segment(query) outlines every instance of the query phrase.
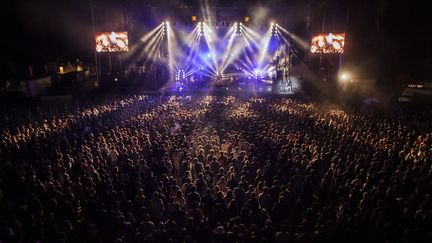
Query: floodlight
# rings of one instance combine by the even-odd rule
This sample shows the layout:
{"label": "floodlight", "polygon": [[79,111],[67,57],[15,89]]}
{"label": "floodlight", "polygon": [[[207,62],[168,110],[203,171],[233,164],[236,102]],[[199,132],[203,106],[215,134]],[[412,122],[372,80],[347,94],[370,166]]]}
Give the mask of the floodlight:
{"label": "floodlight", "polygon": [[343,81],[347,81],[350,77],[351,76],[347,73],[342,73],[340,76],[340,80]]}

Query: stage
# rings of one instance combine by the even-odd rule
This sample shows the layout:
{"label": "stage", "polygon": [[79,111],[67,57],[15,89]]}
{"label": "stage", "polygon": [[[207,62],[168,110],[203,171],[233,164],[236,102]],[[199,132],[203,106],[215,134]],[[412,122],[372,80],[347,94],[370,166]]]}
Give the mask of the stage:
{"label": "stage", "polygon": [[272,80],[263,80],[259,81],[248,79],[232,82],[208,81],[197,82],[173,82],[168,84],[164,87],[162,87],[159,91],[163,93],[223,93],[252,94],[272,94]]}
{"label": "stage", "polygon": [[215,82],[189,83],[172,82],[159,89],[159,92],[163,94],[221,94],[244,95],[248,96],[251,95],[269,95],[273,94],[282,95],[294,95],[301,92],[300,86],[301,82],[298,78],[291,78],[292,82],[277,81],[271,80],[263,80],[259,81],[251,79],[244,79],[237,82],[221,84],[220,82]]}

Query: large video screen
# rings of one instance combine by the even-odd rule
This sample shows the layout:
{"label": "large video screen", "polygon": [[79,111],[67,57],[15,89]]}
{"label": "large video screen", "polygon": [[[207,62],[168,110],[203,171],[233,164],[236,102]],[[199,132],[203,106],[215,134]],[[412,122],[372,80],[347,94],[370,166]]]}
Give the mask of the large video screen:
{"label": "large video screen", "polygon": [[332,33],[320,33],[322,34],[317,34],[312,37],[311,50],[312,53],[342,53],[344,52],[345,40],[345,34],[343,33],[334,34]]}
{"label": "large video screen", "polygon": [[128,37],[127,32],[103,32],[96,34],[95,38],[96,42],[96,51],[99,52],[123,52],[128,51]]}

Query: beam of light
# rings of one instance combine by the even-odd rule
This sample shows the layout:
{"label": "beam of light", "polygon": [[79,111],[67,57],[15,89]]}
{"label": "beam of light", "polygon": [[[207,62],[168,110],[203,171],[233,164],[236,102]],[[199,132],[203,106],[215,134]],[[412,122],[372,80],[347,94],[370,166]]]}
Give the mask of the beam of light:
{"label": "beam of light", "polygon": [[253,60],[257,60],[258,59],[258,55],[257,54],[259,51],[259,45],[245,35],[244,37],[245,45],[246,48],[245,49],[244,55],[247,62],[250,63],[251,66],[254,66],[252,61],[251,58],[251,56]]}
{"label": "beam of light", "polygon": [[[169,67],[171,70],[184,69],[184,65],[188,64],[184,62],[185,56],[185,52],[181,46],[179,45],[179,41],[184,38],[185,35],[189,35],[185,32],[178,32],[181,34],[177,35],[177,34],[169,24],[167,26],[167,36],[166,41],[167,39],[168,60],[167,62]],[[173,80],[174,75],[169,77],[172,82],[174,79]]]}
{"label": "beam of light", "polygon": [[242,64],[246,69],[247,70],[252,69],[254,66],[251,56],[255,59],[257,58],[253,56],[256,51],[253,49],[257,46],[254,44],[250,44],[250,40],[245,36],[242,36],[243,38],[245,48],[244,50]]}
{"label": "beam of light", "polygon": [[250,53],[254,53],[254,49],[257,45],[257,43],[252,40],[245,35],[242,35],[243,41],[245,48],[245,53],[248,54],[248,50]]}
{"label": "beam of light", "polygon": [[221,43],[225,43],[225,39],[229,37],[228,42],[228,44],[226,48],[225,49],[224,53],[222,55],[222,59],[221,66],[223,70],[226,68],[228,60],[227,56],[230,55],[233,44],[235,37],[234,29],[235,28],[231,27],[223,39],[223,42]]}
{"label": "beam of light", "polygon": [[201,40],[202,35],[200,35],[200,28],[201,24],[198,24],[186,40],[186,42],[189,47],[190,48],[188,57],[186,63],[189,63],[191,59],[195,56],[196,56],[196,51],[199,47],[199,44]]}
{"label": "beam of light", "polygon": [[217,56],[216,50],[214,44],[214,43],[218,41],[217,38],[216,34],[214,32],[210,27],[212,25],[211,20],[215,18],[214,13],[215,12],[210,10],[210,5],[208,0],[203,0],[201,4],[200,3],[200,8],[201,16],[204,16],[203,22],[204,29],[206,33],[204,33],[205,40],[210,51],[212,56],[213,68],[213,69],[217,70],[218,69]]}
{"label": "beam of light", "polygon": [[189,33],[181,29],[179,30],[177,30],[179,34],[180,39],[185,43],[186,43],[190,44],[196,37],[198,35],[199,25],[196,25],[193,30]]}
{"label": "beam of light", "polygon": [[245,63],[246,62],[242,60],[241,59],[240,64],[242,67],[242,69],[243,73],[247,75],[247,76],[251,76],[255,75],[253,73],[253,65],[252,65]]}
{"label": "beam of light", "polygon": [[[244,32],[244,36],[248,43],[248,45],[246,45],[247,55],[247,60],[252,68],[257,65],[258,60],[259,60],[261,55],[263,55],[268,51],[264,51],[263,48],[264,44],[263,43],[263,38],[268,37],[266,36],[262,36],[255,31],[253,29],[246,26]],[[248,57],[252,56],[253,61]],[[264,45],[268,48],[268,44]],[[264,55],[263,60],[265,57]]]}
{"label": "beam of light", "polygon": [[199,69],[193,69],[189,70],[186,74],[186,78],[187,77],[191,76],[200,71]]}
{"label": "beam of light", "polygon": [[221,39],[223,43],[229,38],[231,38],[231,36],[234,32],[235,30],[235,26],[231,26],[222,38],[223,39]]}
{"label": "beam of light", "polygon": [[166,30],[167,39],[168,59],[168,67],[173,71],[169,72],[169,82],[167,83],[174,82],[174,71],[176,70],[175,57],[174,55],[175,35],[173,30],[169,24],[164,25],[166,26],[167,32]]}
{"label": "beam of light", "polygon": [[[245,57],[245,61],[243,61],[244,66],[248,69],[246,70],[250,70],[253,69],[254,65],[252,60],[251,59],[247,54]],[[245,62],[246,60],[246,64]]]}
{"label": "beam of light", "polygon": [[238,41],[234,40],[234,45],[232,48],[230,53],[231,53],[228,57],[226,62],[222,68],[223,72],[229,65],[233,63],[233,61],[237,59],[239,55],[243,50],[244,48],[244,44],[242,41]]}
{"label": "beam of light", "polygon": [[148,42],[144,44],[144,48],[142,48],[142,51],[138,58],[138,59],[142,59],[144,57],[153,61],[155,60],[156,56],[154,53],[155,49],[158,49],[160,45],[162,42],[162,37],[163,37],[162,33],[162,29],[161,29],[157,32],[158,33],[151,38]]}
{"label": "beam of light", "polygon": [[154,45],[152,45],[151,49],[148,50],[147,55],[152,61],[156,61],[158,57],[158,51],[160,51],[160,48],[163,42],[163,37],[164,36],[160,35],[157,40],[156,40]]}
{"label": "beam of light", "polygon": [[[149,47],[150,46],[152,46],[161,34],[162,32],[162,24],[160,24],[141,37],[139,42],[131,47],[129,51],[125,54],[125,58],[130,60],[135,59],[141,59],[144,55],[148,53]],[[128,68],[133,64],[131,63],[132,64],[128,64]],[[144,52],[141,50],[145,50]]]}
{"label": "beam of light", "polygon": [[200,35],[199,37],[198,32],[195,31],[194,36],[193,34],[193,39],[189,42],[188,43],[190,49],[189,52],[188,57],[186,59],[186,63],[190,63],[193,58],[196,57],[197,54],[196,51],[198,48],[198,44],[200,40]]}
{"label": "beam of light", "polygon": [[143,43],[137,43],[139,44],[135,44],[129,48],[129,51],[125,53],[125,57],[126,61],[127,69],[130,69],[134,64],[134,60],[136,60],[142,57],[143,53],[142,52],[144,45]]}
{"label": "beam of light", "polygon": [[204,69],[195,68],[188,70],[185,74],[186,77],[189,77],[195,74],[196,73],[200,72],[200,74],[206,77],[213,77],[215,76],[215,72],[214,72],[210,70]]}
{"label": "beam of light", "polygon": [[[221,70],[223,71],[236,60],[239,59],[240,54],[245,51],[245,47],[249,47],[250,45],[249,41],[245,38],[244,33],[245,35],[245,26],[243,25],[238,26],[237,22],[233,27],[233,33],[230,36],[228,52],[224,54],[223,58],[225,58],[222,65],[221,66]],[[237,28],[241,28],[242,31],[241,31],[238,36],[237,29]],[[236,33],[234,33],[235,30]],[[243,54],[246,55],[246,53]]]}
{"label": "beam of light", "polygon": [[214,13],[213,15],[214,12],[210,10],[210,5],[208,0],[203,0],[203,4],[202,2],[200,5],[201,16],[204,16],[204,22],[209,22],[211,24],[209,21],[212,19],[215,19],[213,18]]}
{"label": "beam of light", "polygon": [[176,65],[174,72],[178,73],[181,69],[182,70],[184,77],[185,78],[189,77],[194,71],[194,69],[190,69],[191,65],[189,63],[185,68],[177,67]]}
{"label": "beam of light", "polygon": [[162,31],[161,29],[157,34],[157,35],[152,38],[146,45],[143,50],[143,55],[148,57],[152,60],[155,60],[155,56],[154,54],[155,50],[159,47],[163,40],[163,36]]}
{"label": "beam of light", "polygon": [[155,33],[159,31],[161,31],[161,29],[163,25],[163,23],[161,23],[161,24],[157,26],[149,32],[140,38],[140,41],[143,42],[147,42],[148,40],[148,39],[152,38]]}
{"label": "beam of light", "polygon": [[214,77],[216,73],[216,72],[215,70],[211,70],[206,69],[202,70],[197,70],[200,71],[204,76],[209,77]]}
{"label": "beam of light", "polygon": [[252,40],[256,43],[262,38],[261,36],[252,29],[246,26],[244,26],[244,30],[245,36],[246,36]]}
{"label": "beam of light", "polygon": [[158,30],[160,31],[147,43],[146,44],[144,48],[144,52],[147,53],[148,53],[155,44],[156,46],[158,42],[160,42],[163,37],[162,32],[162,30]]}
{"label": "beam of light", "polygon": [[247,46],[251,51],[253,47],[258,46],[258,44],[256,40],[249,34],[246,32],[243,36],[247,42],[248,44]]}
{"label": "beam of light", "polygon": [[[204,35],[200,34],[200,29],[197,29],[194,34],[194,38],[192,42],[192,43],[189,44],[189,48],[192,48],[189,50],[189,54],[186,63],[190,63],[192,60],[192,63],[202,64],[203,61],[209,67],[211,67],[211,63],[206,62],[206,58],[204,57],[200,51],[201,44],[203,36]],[[207,45],[207,44],[208,43],[204,44]]]}
{"label": "beam of light", "polygon": [[270,27],[260,43],[260,46],[261,48],[258,60],[258,66],[260,66],[262,65],[267,54],[268,49],[269,45],[272,35],[272,30]]}
{"label": "beam of light", "polygon": [[189,64],[185,70],[185,77],[188,77],[192,75],[198,71],[199,70],[195,68],[191,68],[190,70],[190,66]]}
{"label": "beam of light", "polygon": [[[217,71],[216,69],[212,64],[209,59],[208,57],[207,59],[205,55],[204,57],[202,53],[201,55],[197,55],[199,56],[197,57],[199,61],[200,65],[203,64],[214,73],[218,72]],[[203,54],[206,55],[208,54]]]}
{"label": "beam of light", "polygon": [[213,32],[209,26],[205,23],[204,24],[204,38],[206,42],[210,52],[212,61],[214,66],[213,67],[217,70],[219,70],[218,65],[217,57],[217,53],[213,42],[212,39],[215,40],[216,35],[213,34]]}
{"label": "beam of light", "polygon": [[[290,32],[284,28],[280,26],[277,28],[282,31],[282,32],[286,34],[298,45],[302,48],[306,50],[309,50],[310,48],[310,44],[298,36],[291,32]],[[284,37],[283,34],[282,37]],[[284,38],[285,40],[287,39],[285,38]]]}

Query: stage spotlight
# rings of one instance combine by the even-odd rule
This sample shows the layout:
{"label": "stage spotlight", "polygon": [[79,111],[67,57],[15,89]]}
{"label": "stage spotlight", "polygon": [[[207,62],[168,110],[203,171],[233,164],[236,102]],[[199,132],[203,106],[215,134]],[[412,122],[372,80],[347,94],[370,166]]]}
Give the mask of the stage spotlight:
{"label": "stage spotlight", "polygon": [[341,81],[348,81],[350,79],[350,75],[349,74],[344,72],[345,73],[341,73],[340,78]]}
{"label": "stage spotlight", "polygon": [[203,22],[199,22],[199,35],[201,36],[205,34],[205,30]]}
{"label": "stage spotlight", "polygon": [[257,68],[253,70],[253,74],[254,74],[256,79],[261,79],[263,75],[263,73],[261,69]]}
{"label": "stage spotlight", "polygon": [[168,27],[168,22],[166,21],[167,22],[163,22],[162,25],[162,35],[165,35],[167,31]]}
{"label": "stage spotlight", "polygon": [[272,21],[271,32],[272,36],[277,36],[277,31],[278,27],[277,29],[278,25],[277,24],[275,25]]}
{"label": "stage spotlight", "polygon": [[176,81],[180,81],[184,80],[186,76],[185,75],[185,71],[182,69],[181,69],[176,72],[175,73],[175,77]]}
{"label": "stage spotlight", "polygon": [[274,26],[274,22],[271,22],[271,26],[273,27]]}
{"label": "stage spotlight", "polygon": [[169,21],[166,21],[165,24],[168,25],[169,25]]}
{"label": "stage spotlight", "polygon": [[242,32],[242,28],[240,24],[239,26],[237,22],[236,25],[235,31],[237,36],[240,36]]}

